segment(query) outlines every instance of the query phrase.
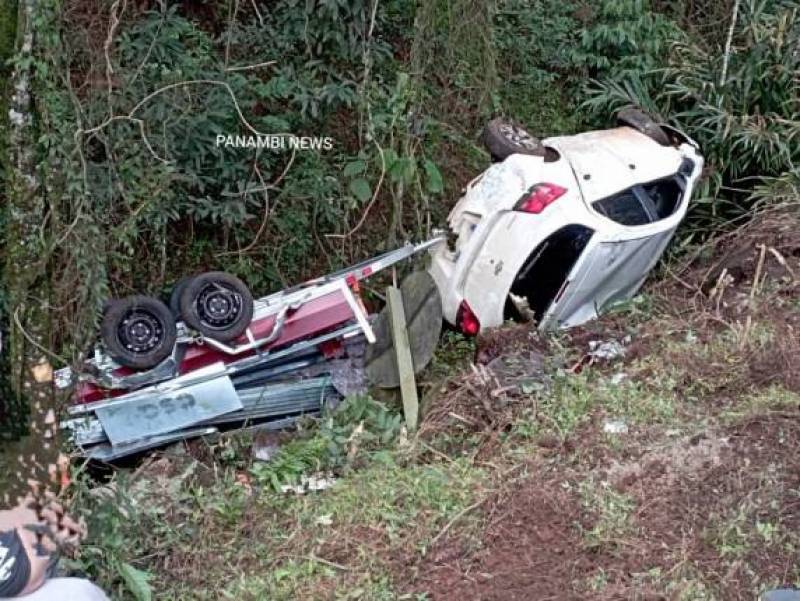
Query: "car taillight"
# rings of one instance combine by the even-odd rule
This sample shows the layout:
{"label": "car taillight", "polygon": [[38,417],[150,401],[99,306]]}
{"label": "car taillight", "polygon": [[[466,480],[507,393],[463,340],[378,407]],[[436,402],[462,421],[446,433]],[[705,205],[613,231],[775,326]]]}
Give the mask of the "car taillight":
{"label": "car taillight", "polygon": [[535,185],[520,199],[515,207],[515,210],[525,212],[537,214],[541,213],[544,209],[566,193],[567,189],[552,183],[540,183]]}
{"label": "car taillight", "polygon": [[479,320],[469,305],[466,300],[461,302],[456,317],[456,322],[461,331],[466,335],[470,336],[474,336],[478,334],[480,330],[480,324]]}

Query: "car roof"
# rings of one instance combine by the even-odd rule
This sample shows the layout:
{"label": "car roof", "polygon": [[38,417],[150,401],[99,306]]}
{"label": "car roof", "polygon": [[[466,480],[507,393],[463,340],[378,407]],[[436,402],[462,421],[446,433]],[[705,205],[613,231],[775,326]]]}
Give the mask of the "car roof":
{"label": "car roof", "polygon": [[563,159],[569,162],[580,186],[585,201],[589,203],[608,196],[634,185],[670,176],[678,172],[682,159],[682,153],[678,148],[662,146],[643,134],[629,127],[620,127],[612,129],[593,131],[575,135],[549,138],[543,143],[557,150]]}

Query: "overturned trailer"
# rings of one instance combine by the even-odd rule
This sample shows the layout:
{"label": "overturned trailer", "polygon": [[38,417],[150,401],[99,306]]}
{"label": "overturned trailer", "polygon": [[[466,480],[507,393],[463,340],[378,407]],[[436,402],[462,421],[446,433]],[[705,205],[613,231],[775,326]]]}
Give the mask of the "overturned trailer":
{"label": "overturned trailer", "polygon": [[[439,237],[420,244],[406,246],[354,266],[253,301],[244,285],[232,276],[215,272],[179,282],[173,291],[172,310],[156,299],[136,296],[109,304],[102,323],[102,342],[77,373],[68,368],[56,373],[57,386],[73,389],[74,403],[68,409],[71,418],[64,423],[80,453],[90,458],[112,460],[181,439],[209,434],[233,425],[239,427],[257,423],[264,428],[286,428],[302,416],[315,415],[342,396],[363,389],[369,358],[368,347],[377,341],[373,324],[382,316],[369,315],[360,296],[360,282],[441,242]],[[434,301],[422,299],[435,313],[432,323],[441,324],[441,304],[432,280],[427,276]],[[428,328],[423,337],[430,341],[439,335]],[[427,359],[419,359],[416,366],[421,369]],[[428,344],[428,360],[434,349]]]}

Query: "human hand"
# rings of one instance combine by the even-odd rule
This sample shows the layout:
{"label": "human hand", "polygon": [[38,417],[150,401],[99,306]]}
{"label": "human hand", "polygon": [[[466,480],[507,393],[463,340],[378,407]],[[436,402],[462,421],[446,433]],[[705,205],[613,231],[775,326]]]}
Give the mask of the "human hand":
{"label": "human hand", "polygon": [[76,549],[86,532],[85,527],[68,516],[61,505],[52,493],[45,493],[45,499],[40,503],[30,494],[20,500],[19,504],[13,509],[0,512],[0,531],[16,530],[29,561],[30,573],[28,583],[21,593],[26,594],[40,587],[45,581],[54,553],[60,550],[70,551]]}

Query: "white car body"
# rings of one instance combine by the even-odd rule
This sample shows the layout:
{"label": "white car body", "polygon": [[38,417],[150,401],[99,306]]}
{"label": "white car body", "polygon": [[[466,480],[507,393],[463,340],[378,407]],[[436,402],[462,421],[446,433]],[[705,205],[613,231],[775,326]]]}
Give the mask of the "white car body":
{"label": "white car body", "polygon": [[[444,319],[456,326],[464,306],[477,318],[479,330],[503,324],[507,303],[512,287],[526,293],[540,305],[536,318],[541,329],[573,327],[595,317],[611,304],[633,297],[661,255],[687,212],[688,202],[704,165],[696,144],[678,131],[669,129],[680,141],[674,146],[663,146],[631,127],[624,127],[546,139],[542,143],[556,160],[516,153],[493,165],[468,185],[465,193],[452,210],[447,222],[456,238],[453,246],[444,243],[432,249],[431,273],[442,295]],[[544,182],[567,191],[538,213],[515,210],[517,204]],[[605,215],[627,209],[631,210],[624,219],[631,221],[646,217],[651,222],[626,226]],[[534,268],[542,271],[547,282],[538,281]],[[676,197],[674,207],[669,207],[670,190]],[[550,286],[549,294],[536,291],[543,286]],[[550,266],[538,263],[546,259]]]}

